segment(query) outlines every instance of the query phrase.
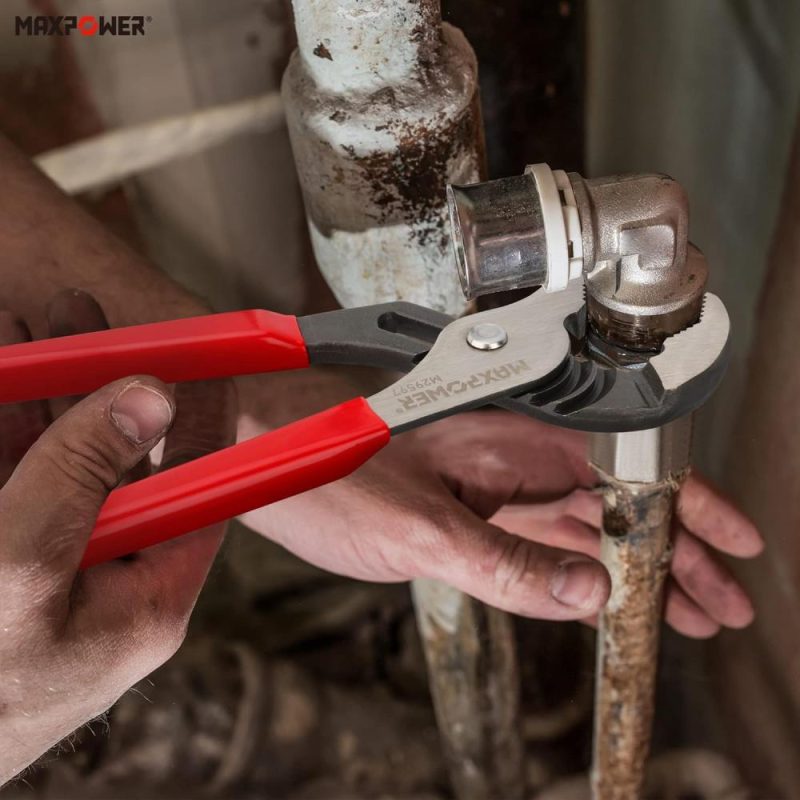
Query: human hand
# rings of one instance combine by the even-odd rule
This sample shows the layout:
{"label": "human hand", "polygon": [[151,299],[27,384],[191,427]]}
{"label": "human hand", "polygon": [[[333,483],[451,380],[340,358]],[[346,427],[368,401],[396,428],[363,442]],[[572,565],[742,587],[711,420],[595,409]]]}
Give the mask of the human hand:
{"label": "human hand", "polygon": [[[586,462],[586,436],[501,411],[488,410],[456,416],[397,437],[383,452],[349,478],[242,516],[245,523],[306,560],[334,572],[370,581],[400,581],[418,577],[436,578],[499,608],[532,617],[558,620],[592,618],[608,598],[609,577],[598,561],[602,499],[591,489],[598,481]],[[675,552],[666,602],[666,619],[676,630],[693,637],[710,637],[722,626],[743,627],[754,615],[749,599],[715,555],[714,550],[741,557],[755,556],[763,545],[755,527],[702,478],[690,477],[680,492],[675,530]],[[243,432],[246,437],[261,431],[251,419]]]}
{"label": "human hand", "polygon": [[[188,618],[221,539],[221,525],[148,549],[132,557],[78,572],[78,565],[98,512],[109,491],[133,474],[149,472],[147,454],[173,425],[164,445],[163,468],[226,445],[232,434],[233,388],[226,382],[178,387],[181,412],[172,426],[176,404],[166,387],[154,378],[136,377],[115,382],[76,404],[60,401],[54,411],[63,412],[49,428],[51,409],[44,402],[0,406],[0,474],[8,480],[0,491],[0,702],[0,783],[7,780],[71,731],[106,710],[126,690],[172,655],[183,639]],[[104,327],[103,314],[88,295],[70,292],[60,296],[50,307],[51,333],[59,335]],[[6,312],[0,312],[0,345],[28,339],[26,328]]]}

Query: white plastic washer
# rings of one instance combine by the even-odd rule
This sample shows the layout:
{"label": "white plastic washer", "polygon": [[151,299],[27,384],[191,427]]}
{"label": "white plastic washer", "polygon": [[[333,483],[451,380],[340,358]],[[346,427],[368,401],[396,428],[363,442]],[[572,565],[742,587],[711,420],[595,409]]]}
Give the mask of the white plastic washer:
{"label": "white plastic washer", "polygon": [[557,187],[560,191],[564,202],[562,208],[568,243],[568,247],[572,250],[568,253],[569,261],[569,280],[580,277],[583,270],[583,260],[582,233],[579,214],[572,184],[566,172],[562,170],[554,170],[553,175]]}
{"label": "white plastic washer", "polygon": [[[525,171],[534,177],[541,205],[547,252],[548,269],[544,290],[548,292],[560,291],[566,288],[571,278],[580,276],[582,269],[582,242],[580,232],[580,222],[571,185],[565,172],[560,170],[553,172],[547,164],[536,164],[527,166]],[[564,193],[565,204],[562,205],[560,189]],[[572,242],[572,258],[570,258],[569,242]]]}

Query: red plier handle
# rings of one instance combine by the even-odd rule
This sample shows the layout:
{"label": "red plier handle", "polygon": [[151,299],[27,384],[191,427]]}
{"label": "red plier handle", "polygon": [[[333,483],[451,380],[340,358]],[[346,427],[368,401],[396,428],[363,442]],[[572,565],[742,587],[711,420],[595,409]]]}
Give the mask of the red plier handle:
{"label": "red plier handle", "polygon": [[12,402],[89,393],[116,379],[143,372],[154,375],[168,383],[181,382],[308,367],[309,355],[296,317],[262,310],[251,310],[210,315],[122,328],[0,347],[0,402]]}
{"label": "red plier handle", "polygon": [[[82,561],[84,567],[124,555],[338,479],[352,472],[390,440],[389,428],[361,397],[287,426],[113,491],[102,509]],[[0,348],[0,402],[12,402],[90,392],[111,381],[135,373],[153,374],[168,383],[307,367],[309,363],[308,349],[297,318],[261,310],[227,313],[37,341]]]}
{"label": "red plier handle", "polygon": [[391,435],[388,426],[370,407],[364,398],[357,398],[312,416],[113,491],[102,508],[82,561],[83,568],[136,551],[336,480],[350,474],[388,443]]}
{"label": "red plier handle", "polygon": [[[393,369],[410,374],[367,399],[359,398],[263,435],[113,491],[102,508],[82,563],[83,567],[124,555],[346,476],[387,444],[391,435],[459,411],[511,398],[562,375],[572,347],[563,320],[584,303],[581,292],[559,298],[539,293],[509,306],[454,320],[428,308],[400,302],[337,311],[297,318],[266,311],[244,311],[132,327],[0,347],[0,403],[92,392],[110,381],[137,373],[151,374],[169,383],[299,368],[314,364],[354,364]],[[504,343],[486,347],[482,343],[483,329],[505,331]],[[522,413],[529,413],[536,404],[523,402]]]}

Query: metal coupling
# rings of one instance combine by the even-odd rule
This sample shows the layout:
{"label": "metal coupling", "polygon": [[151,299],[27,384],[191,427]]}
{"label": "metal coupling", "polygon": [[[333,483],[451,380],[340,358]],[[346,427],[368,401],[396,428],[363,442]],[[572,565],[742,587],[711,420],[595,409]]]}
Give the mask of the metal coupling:
{"label": "metal coupling", "polygon": [[681,185],[668,176],[656,174],[617,176],[588,180],[572,172],[570,178],[573,187],[582,224],[587,308],[592,327],[606,340],[630,349],[658,351],[666,338],[687,328],[699,319],[708,275],[706,260],[700,251],[688,243],[688,200]]}
{"label": "metal coupling", "polygon": [[478,184],[448,187],[448,200],[455,255],[462,287],[467,298],[504,290],[541,286],[547,291],[563,290],[569,281],[584,275],[589,323],[597,334],[615,345],[634,350],[658,352],[666,338],[694,324],[700,316],[707,277],[707,264],[701,252],[688,243],[688,201],[680,184],[665,175],[629,175],[586,180],[578,174],[552,170],[545,164],[530,165],[523,175]]}

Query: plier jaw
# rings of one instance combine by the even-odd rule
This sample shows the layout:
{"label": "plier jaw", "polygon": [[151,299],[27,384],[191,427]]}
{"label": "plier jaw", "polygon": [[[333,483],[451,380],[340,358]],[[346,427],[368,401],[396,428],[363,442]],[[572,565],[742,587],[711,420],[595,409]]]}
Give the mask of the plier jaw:
{"label": "plier jaw", "polygon": [[[588,330],[582,281],[572,281],[565,291],[551,294],[541,291],[515,303],[456,320],[423,307],[401,302],[331,312],[299,319],[312,364],[357,364],[394,369],[408,374],[367,400],[394,434],[464,410],[491,404],[562,427],[588,431],[618,432],[657,427],[696,409],[714,392],[727,366],[729,354],[729,319],[723,304],[714,294],[706,294],[699,322],[666,340],[660,352],[639,352],[609,345]],[[470,344],[470,332],[488,324],[505,335],[501,345],[484,350]]]}
{"label": "plier jaw", "polygon": [[266,311],[233,312],[0,347],[0,403],[87,393],[129,374],[150,373],[169,383],[301,368],[317,364],[352,364],[394,369],[408,374],[369,398],[359,398],[271,432],[113,491],[100,513],[82,563],[85,567],[138,550],[335,480],[352,472],[387,444],[392,435],[468,409],[493,404],[559,425],[587,430],[627,430],[653,428],[699,407],[720,381],[727,357],[729,325],[724,305],[708,293],[698,324],[668,339],[660,353],[611,355],[592,348],[587,332],[582,281],[575,280],[561,293],[537,292],[513,304],[457,319],[409,303],[391,303],[297,318]]}

